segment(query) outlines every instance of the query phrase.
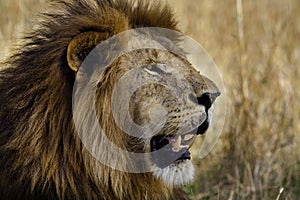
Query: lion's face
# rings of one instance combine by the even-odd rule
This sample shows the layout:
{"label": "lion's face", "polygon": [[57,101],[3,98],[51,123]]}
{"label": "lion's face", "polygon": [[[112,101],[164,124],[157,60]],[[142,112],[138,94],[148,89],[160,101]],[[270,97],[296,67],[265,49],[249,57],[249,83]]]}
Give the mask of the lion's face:
{"label": "lion's face", "polygon": [[[130,145],[135,147],[140,146],[138,151],[150,153],[147,162],[150,166],[154,176],[162,180],[168,185],[181,185],[191,181],[194,174],[194,168],[190,160],[191,156],[189,150],[195,140],[197,135],[202,134],[207,130],[210,122],[210,109],[216,97],[220,95],[218,89],[213,82],[208,79],[195,70],[193,66],[185,60],[166,51],[156,50],[141,50],[129,54],[121,58],[118,62],[121,68],[127,66],[131,66],[124,71],[117,82],[122,85],[122,89],[118,91],[118,98],[122,99],[126,94],[130,93],[129,108],[129,116],[119,111],[118,115],[125,115],[120,118],[128,124],[134,124],[144,130],[139,133],[129,133],[139,139],[134,142],[130,141]],[[126,108],[126,101],[122,100],[118,102],[124,102]],[[128,134],[128,127],[125,132]]]}

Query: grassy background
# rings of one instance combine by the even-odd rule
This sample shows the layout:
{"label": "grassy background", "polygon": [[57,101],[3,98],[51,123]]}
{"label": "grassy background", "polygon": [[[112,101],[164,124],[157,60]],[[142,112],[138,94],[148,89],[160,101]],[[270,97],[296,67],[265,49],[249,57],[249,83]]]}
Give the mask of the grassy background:
{"label": "grassy background", "polygon": [[[296,0],[264,0],[242,1],[242,7],[237,7],[238,0],[229,0],[225,1],[215,0],[168,0],[175,10],[183,31],[196,40],[208,51],[221,71],[226,89],[227,115],[222,135],[214,151],[204,159],[194,161],[198,166],[196,182],[192,185],[185,187],[193,199],[300,199],[300,193],[300,73],[300,2]],[[19,42],[15,39],[21,37],[23,32],[33,27],[32,16],[45,8],[45,0],[0,0],[0,59],[10,54],[12,45]]]}

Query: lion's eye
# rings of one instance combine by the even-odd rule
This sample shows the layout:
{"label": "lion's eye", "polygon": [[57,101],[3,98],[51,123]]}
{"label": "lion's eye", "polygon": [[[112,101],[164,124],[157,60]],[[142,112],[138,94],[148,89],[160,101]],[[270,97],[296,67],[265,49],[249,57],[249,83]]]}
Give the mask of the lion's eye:
{"label": "lion's eye", "polygon": [[144,68],[145,71],[152,75],[157,75],[165,73],[164,71],[159,68],[156,64],[151,64],[153,65],[148,65],[145,67]]}

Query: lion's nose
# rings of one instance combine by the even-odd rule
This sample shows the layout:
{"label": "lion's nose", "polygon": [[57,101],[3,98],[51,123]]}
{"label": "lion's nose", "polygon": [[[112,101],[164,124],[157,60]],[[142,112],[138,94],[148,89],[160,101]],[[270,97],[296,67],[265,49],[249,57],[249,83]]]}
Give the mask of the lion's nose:
{"label": "lion's nose", "polygon": [[198,103],[198,104],[203,105],[204,105],[206,109],[209,109],[210,108],[217,97],[220,96],[220,92],[211,93],[207,92],[203,94],[199,97],[197,97]]}
{"label": "lion's nose", "polygon": [[195,95],[191,93],[189,96],[189,99],[196,104],[204,105],[207,110],[210,108],[217,97],[220,96],[220,92],[211,93],[207,92],[206,92],[199,97],[196,97]]}
{"label": "lion's nose", "polygon": [[206,77],[202,75],[202,79],[204,80],[206,87],[206,89],[202,90],[203,93],[201,95],[197,96],[197,100],[200,105],[203,105],[207,108],[205,109],[209,109],[212,105],[218,96],[222,95],[221,94],[219,89],[213,81]]}

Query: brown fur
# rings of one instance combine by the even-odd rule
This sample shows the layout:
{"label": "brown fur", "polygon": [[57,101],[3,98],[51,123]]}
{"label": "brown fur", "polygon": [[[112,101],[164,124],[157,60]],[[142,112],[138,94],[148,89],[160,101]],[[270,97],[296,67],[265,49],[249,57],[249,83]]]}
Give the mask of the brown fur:
{"label": "brown fur", "polygon": [[[75,78],[76,65],[69,67],[67,57],[68,46],[72,39],[84,32],[104,32],[103,38],[93,42],[98,43],[107,37],[131,28],[157,26],[176,30],[176,23],[169,8],[155,2],[151,4],[144,0],[138,1],[138,6],[134,8],[133,3],[122,0],[52,0],[53,10],[43,16],[41,23],[34,31],[25,38],[25,44],[20,48],[18,53],[12,56],[7,63],[10,67],[0,72],[0,193],[1,199],[131,199],[185,199],[182,191],[168,188],[160,181],[154,178],[151,173],[136,174],[117,171],[98,163],[83,146],[75,131],[74,125],[72,121],[72,91]],[[111,138],[117,137],[112,134]]]}

